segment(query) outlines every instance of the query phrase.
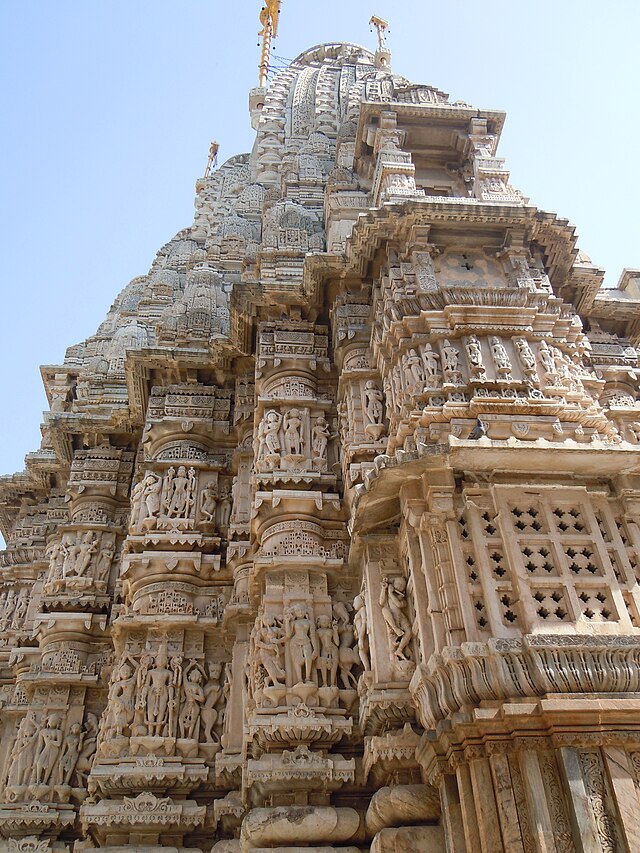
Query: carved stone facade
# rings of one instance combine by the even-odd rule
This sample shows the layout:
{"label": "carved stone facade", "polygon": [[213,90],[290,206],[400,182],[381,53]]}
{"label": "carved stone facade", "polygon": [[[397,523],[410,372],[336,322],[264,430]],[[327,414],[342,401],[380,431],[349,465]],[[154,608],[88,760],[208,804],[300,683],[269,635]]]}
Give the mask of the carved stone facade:
{"label": "carved stone facade", "polygon": [[388,51],[328,43],[305,52],[251,97],[256,144],[198,181],[195,221],[160,250],[149,272],[125,287],[95,335],[68,350],[63,365],[42,368],[49,401],[41,448],[27,457],[25,472],[0,479],[0,522],[8,544],[0,559],[0,851],[261,853],[267,850],[357,853],[560,853],[640,850],[640,273],[626,270],[617,289],[601,291],[602,273],[578,250],[572,225],[533,206],[512,185],[496,150],[505,115],[456,102],[434,87],[416,85],[390,71]]}

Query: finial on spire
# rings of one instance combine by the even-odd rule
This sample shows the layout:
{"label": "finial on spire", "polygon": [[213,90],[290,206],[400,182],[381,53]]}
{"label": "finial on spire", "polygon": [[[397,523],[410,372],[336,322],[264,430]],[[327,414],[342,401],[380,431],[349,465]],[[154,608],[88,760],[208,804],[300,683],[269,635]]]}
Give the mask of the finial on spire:
{"label": "finial on spire", "polygon": [[213,168],[217,165],[217,157],[219,148],[219,144],[213,139],[210,146],[207,164],[205,171],[204,178],[209,177]]}
{"label": "finial on spire", "polygon": [[276,37],[281,0],[265,0],[265,1],[260,13],[260,20],[262,27],[258,35],[262,36],[262,44],[259,68],[259,87],[265,87],[267,82],[267,77],[269,65],[269,58],[272,40]]}
{"label": "finial on spire", "polygon": [[378,41],[378,50],[386,50],[385,39],[385,34],[388,28],[388,23],[379,17],[374,15],[371,18],[369,23],[375,27],[377,31]]}
{"label": "finial on spire", "polygon": [[375,56],[375,64],[378,69],[389,69],[391,58],[391,52],[386,46],[385,39],[388,28],[388,22],[375,15],[371,17],[369,24],[375,27],[377,31],[378,41],[378,47]]}

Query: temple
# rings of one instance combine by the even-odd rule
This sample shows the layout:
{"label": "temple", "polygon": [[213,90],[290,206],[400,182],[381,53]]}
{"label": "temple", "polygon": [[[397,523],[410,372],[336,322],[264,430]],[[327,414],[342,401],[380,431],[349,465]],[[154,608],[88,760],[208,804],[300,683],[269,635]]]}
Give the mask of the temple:
{"label": "temple", "polygon": [[[640,270],[625,270],[616,289],[602,289],[603,274],[577,246],[573,225],[536,207],[513,186],[497,149],[505,114],[456,101],[434,86],[413,83],[394,72],[383,20],[374,19],[379,41],[375,53],[350,43],[322,44],[307,51],[249,93],[254,149],[217,164],[217,142],[196,188],[194,221],[161,248],[147,273],[124,287],[94,335],[67,350],[63,363],[41,368],[48,399],[40,448],[27,456],[24,472],[0,478],[0,525],[8,545],[0,555],[0,851],[46,853],[561,853],[635,853],[640,841]],[[265,38],[274,36],[279,3],[269,2],[264,11]]]}

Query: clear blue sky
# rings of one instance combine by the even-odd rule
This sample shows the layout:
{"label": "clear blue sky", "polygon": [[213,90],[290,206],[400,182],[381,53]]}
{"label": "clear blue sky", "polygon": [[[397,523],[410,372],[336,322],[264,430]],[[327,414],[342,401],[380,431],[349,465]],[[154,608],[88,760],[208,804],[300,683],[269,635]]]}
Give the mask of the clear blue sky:
{"label": "clear blue sky", "polygon": [[[194,184],[203,171],[211,138],[219,140],[221,160],[251,148],[252,136],[247,109],[247,93],[256,82],[259,0],[223,3],[210,0],[3,0],[0,4],[0,64],[4,102],[0,150],[2,297],[0,380],[3,409],[0,474],[22,469],[24,454],[39,446],[39,423],[46,404],[37,367],[62,361],[65,348],[95,332],[116,294],[130,279],[147,271],[157,249],[192,220]],[[324,41],[354,41],[373,48],[376,40],[367,23],[372,13],[388,18],[394,70],[417,82],[430,83],[473,105],[507,110],[508,116],[499,154],[506,157],[512,180],[537,205],[567,217],[578,226],[581,247],[608,272],[607,283],[614,286],[623,267],[640,267],[637,198],[640,189],[637,38],[640,27],[640,4],[635,0],[540,0],[536,2],[457,0],[422,2],[403,0],[283,0],[277,56],[292,58],[306,48]]]}

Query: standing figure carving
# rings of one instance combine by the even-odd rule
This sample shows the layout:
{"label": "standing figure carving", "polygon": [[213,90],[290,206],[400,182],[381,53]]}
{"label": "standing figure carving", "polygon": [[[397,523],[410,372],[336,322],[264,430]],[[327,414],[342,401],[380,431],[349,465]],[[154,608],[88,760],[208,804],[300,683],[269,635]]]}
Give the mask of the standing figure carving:
{"label": "standing figure carving", "polygon": [[39,731],[34,712],[29,710],[20,725],[11,755],[7,779],[7,787],[17,787],[26,785],[33,766],[33,762]]}
{"label": "standing figure carving", "polygon": [[308,613],[307,608],[301,604],[296,604],[287,612],[285,619],[285,638],[288,643],[289,652],[292,668],[292,680],[294,685],[301,683],[307,684],[312,683],[313,664],[319,654],[318,640],[314,624]]}
{"label": "standing figure carving", "polygon": [[504,377],[511,373],[511,366],[507,351],[504,345],[499,337],[494,336],[489,339],[493,360],[498,374],[500,374]]}
{"label": "standing figure carving", "polygon": [[365,600],[363,594],[358,594],[354,600],[354,613],[353,622],[355,635],[357,642],[359,656],[365,671],[370,671],[371,667],[369,653],[368,619]]}
{"label": "standing figure carving", "polygon": [[50,714],[47,718],[43,727],[40,731],[30,780],[31,784],[48,785],[55,770],[62,743],[62,733],[61,728],[62,720],[60,714]]}
{"label": "standing figure carving", "polygon": [[319,673],[319,687],[334,687],[337,681],[339,638],[337,622],[327,615],[319,615],[316,620],[317,628],[316,632],[319,643],[319,654],[316,661],[316,665]]}
{"label": "standing figure carving", "polygon": [[536,370],[536,361],[535,356],[527,340],[523,338],[516,338],[514,341],[524,373],[528,375],[535,374]]}
{"label": "standing figure carving", "polygon": [[457,348],[451,344],[449,340],[445,339],[442,348],[442,361],[443,373],[445,381],[449,383],[457,384],[460,380],[459,361],[459,354]]}
{"label": "standing figure carving", "polygon": [[470,369],[472,376],[482,379],[485,375],[485,369],[483,361],[481,345],[479,339],[474,335],[469,337],[465,346]]}
{"label": "standing figure carving", "polygon": [[285,452],[289,455],[299,456],[302,455],[304,444],[304,439],[302,435],[303,422],[301,418],[301,414],[299,410],[294,408],[290,410],[285,414],[284,421],[284,434]]}
{"label": "standing figure carving", "polygon": [[264,614],[258,618],[257,627],[253,643],[256,653],[257,660],[262,666],[270,683],[265,686],[283,687],[286,674],[281,664],[281,647],[284,642],[283,632],[274,618]]}
{"label": "standing figure carving", "polygon": [[70,785],[81,751],[84,739],[84,735],[80,723],[73,723],[64,739],[58,765],[58,780],[59,784],[66,786]]}
{"label": "standing figure carving", "polygon": [[217,492],[212,483],[208,483],[203,489],[201,495],[201,506],[200,510],[203,520],[208,523],[213,523],[215,520],[216,509],[218,501]]}
{"label": "standing figure carving", "polygon": [[405,357],[404,362],[404,370],[406,383],[409,388],[418,389],[424,384],[424,372],[422,362],[415,349],[411,348]]}
{"label": "standing figure carving", "polygon": [[426,384],[429,389],[437,386],[439,382],[439,366],[440,356],[434,352],[430,343],[424,345],[422,352],[422,359],[424,367]]}
{"label": "standing figure carving", "polygon": [[392,657],[398,661],[411,661],[410,652],[407,648],[412,636],[411,624],[406,613],[407,606],[406,593],[406,580],[402,577],[398,576],[391,580],[385,576],[382,580],[379,602],[382,609],[382,614],[388,628],[392,646]]}
{"label": "standing figure carving", "polygon": [[325,418],[321,416],[317,419],[312,431],[312,450],[314,459],[326,460],[328,440],[331,436],[328,424]]}
{"label": "standing figure carving", "polygon": [[201,712],[201,708],[205,700],[204,689],[202,685],[203,679],[203,672],[193,660],[184,670],[183,679],[183,689],[184,699],[179,718],[179,725],[180,737],[186,739],[197,739],[199,733]]}

